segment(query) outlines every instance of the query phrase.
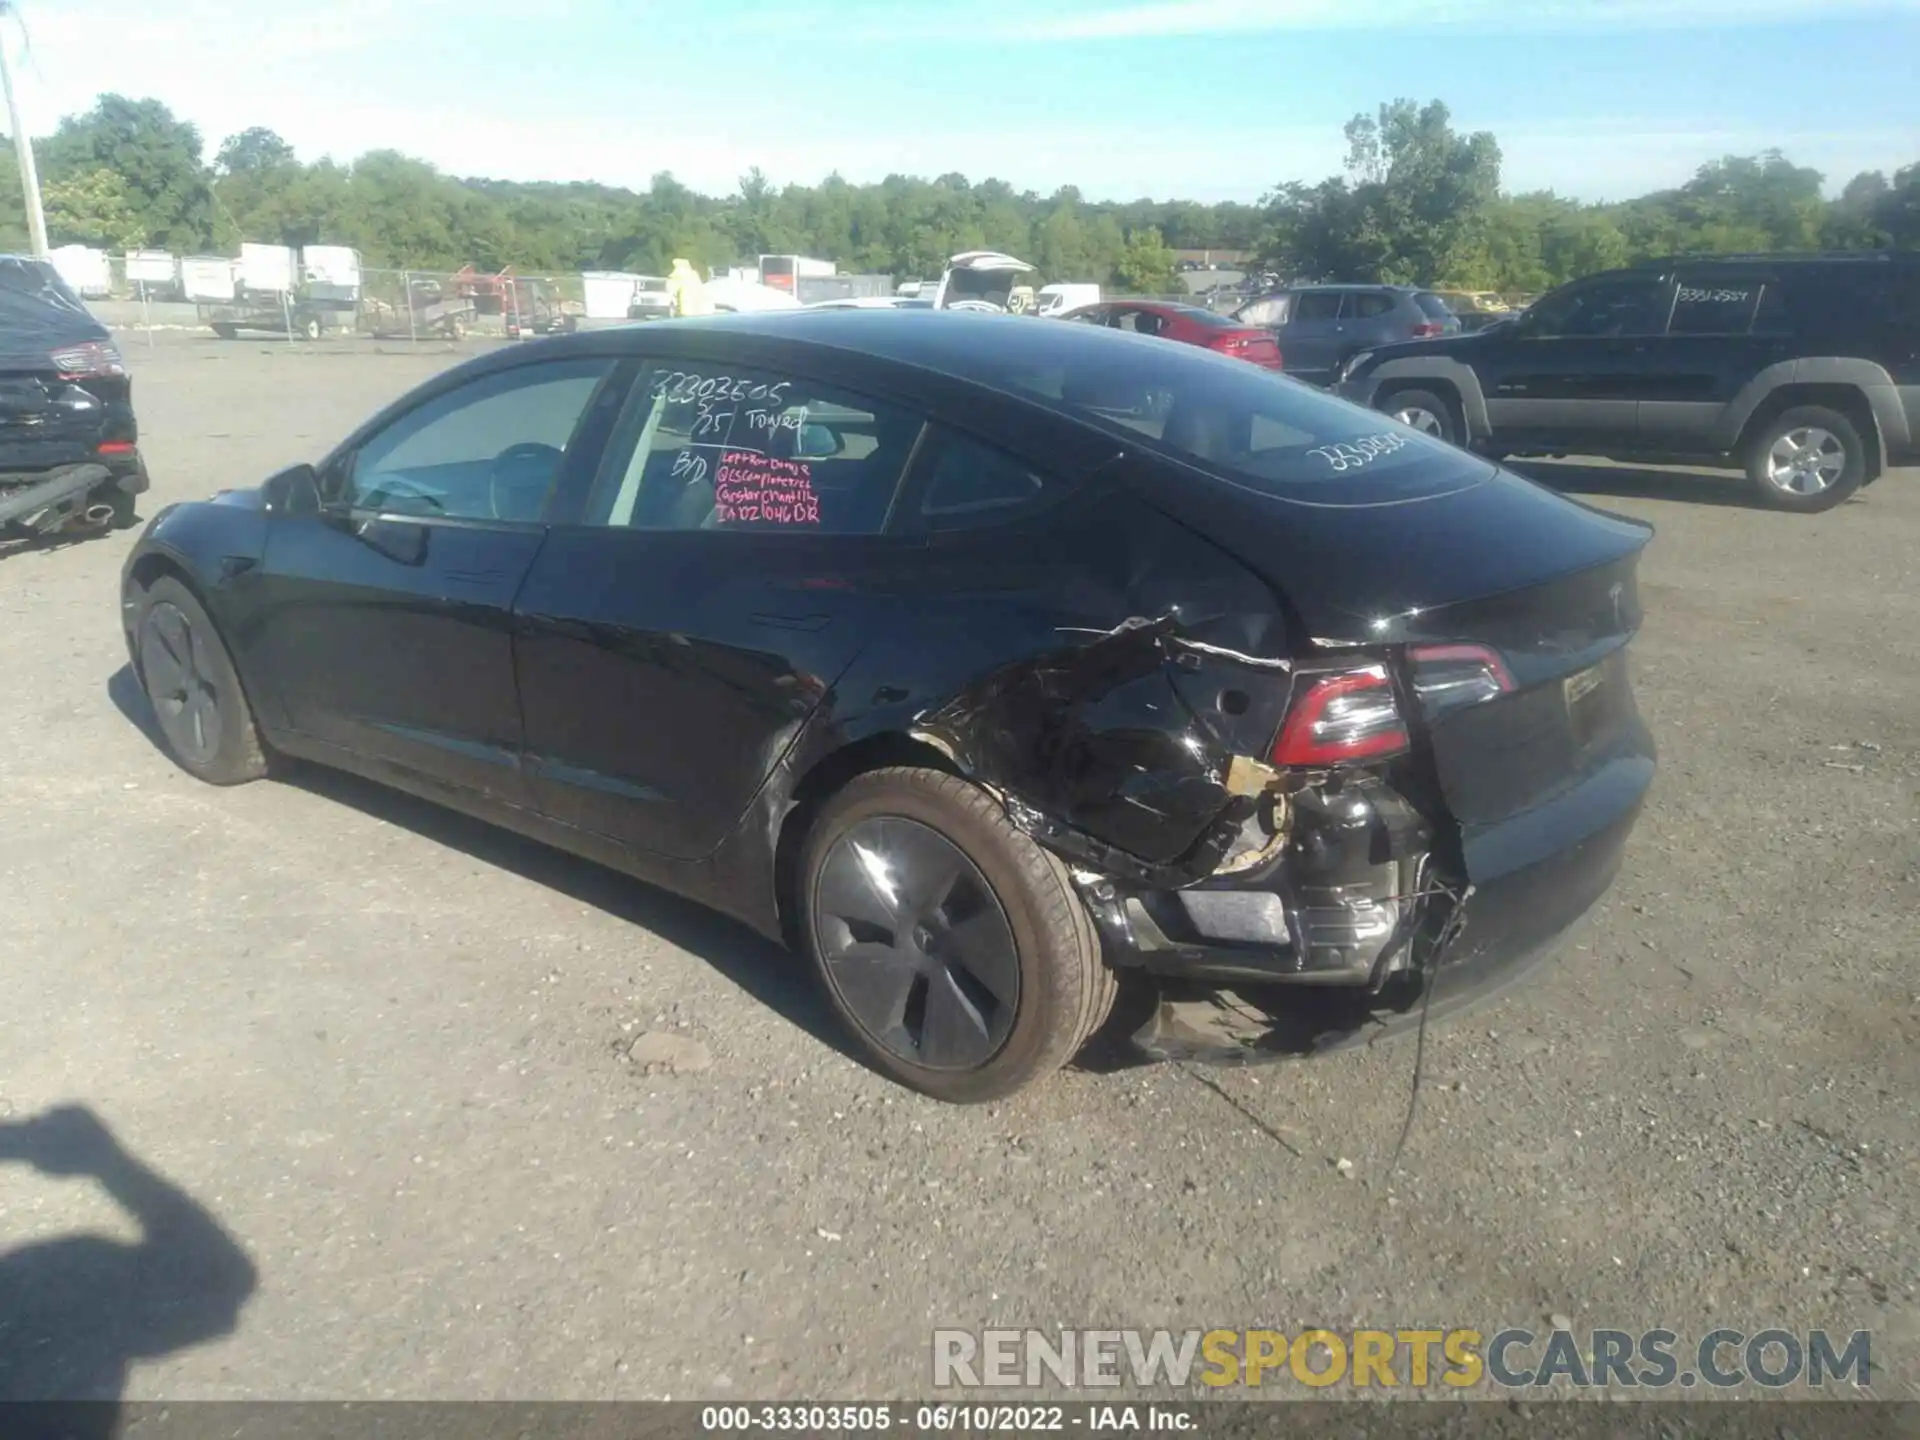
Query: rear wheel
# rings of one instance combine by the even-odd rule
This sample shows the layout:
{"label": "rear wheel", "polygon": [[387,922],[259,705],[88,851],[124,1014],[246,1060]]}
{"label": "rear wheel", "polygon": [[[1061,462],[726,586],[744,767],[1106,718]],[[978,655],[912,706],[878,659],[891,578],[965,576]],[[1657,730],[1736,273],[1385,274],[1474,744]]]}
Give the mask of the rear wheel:
{"label": "rear wheel", "polygon": [[213,622],[192,592],[173,576],[162,576],[141,594],[136,611],[135,643],[140,681],[152,705],[169,753],[187,772],[211,784],[230,785],[261,778],[268,772],[266,753],[232,661]]}
{"label": "rear wheel", "polygon": [[1397,421],[1419,432],[1452,444],[1459,444],[1460,430],[1453,408],[1443,397],[1425,390],[1408,389],[1394,392],[1380,402],[1379,407]]}
{"label": "rear wheel", "polygon": [[316,341],[320,339],[322,334],[322,326],[320,320],[317,316],[308,316],[298,322],[298,333],[304,338],[310,341]]}
{"label": "rear wheel", "polygon": [[1748,451],[1747,474],[1764,505],[1799,513],[1820,513],[1841,504],[1861,487],[1866,473],[1866,447],[1853,421],[1841,412],[1816,405],[1788,409],[1755,432]]}
{"label": "rear wheel", "polygon": [[237,339],[238,332],[235,326],[225,323],[215,323],[211,327],[216,337],[226,340]]}
{"label": "rear wheel", "polygon": [[1048,1075],[1072,1058],[1111,1010],[1117,981],[1104,961],[1088,915],[1063,864],[1014,827],[991,796],[963,779],[930,769],[890,768],[859,776],[828,803],[809,833],[801,873],[802,932],[834,1008],[877,1069],[913,1088],[951,1103],[973,1103],[1004,1097]]}

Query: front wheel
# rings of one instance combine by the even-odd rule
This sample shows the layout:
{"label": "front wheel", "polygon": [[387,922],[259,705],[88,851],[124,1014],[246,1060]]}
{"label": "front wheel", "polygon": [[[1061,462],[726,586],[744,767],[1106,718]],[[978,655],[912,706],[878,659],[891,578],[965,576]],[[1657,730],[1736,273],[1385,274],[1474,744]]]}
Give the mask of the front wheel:
{"label": "front wheel", "polygon": [[134,638],[139,678],[151,704],[170,755],[189,773],[213,785],[232,785],[264,777],[268,769],[266,753],[228,651],[213,622],[191,591],[173,576],[162,576],[138,596]]}
{"label": "front wheel", "polygon": [[1442,397],[1424,390],[1411,389],[1393,392],[1379,403],[1379,408],[1400,423],[1424,434],[1451,444],[1459,444],[1460,429],[1452,406]]}
{"label": "front wheel", "polygon": [[1747,457],[1747,474],[1763,505],[1797,513],[1821,513],[1842,503],[1860,488],[1866,475],[1866,447],[1853,421],[1843,413],[1823,407],[1811,406],[1788,409],[1754,434]]}
{"label": "front wheel", "polygon": [[973,1103],[1005,1097],[1050,1074],[1071,1059],[1110,1013],[1117,984],[1064,864],[1014,827],[990,795],[961,778],[930,769],[891,768],[860,775],[827,804],[808,835],[800,877],[802,932],[834,1009],[877,1069],[944,1102]]}

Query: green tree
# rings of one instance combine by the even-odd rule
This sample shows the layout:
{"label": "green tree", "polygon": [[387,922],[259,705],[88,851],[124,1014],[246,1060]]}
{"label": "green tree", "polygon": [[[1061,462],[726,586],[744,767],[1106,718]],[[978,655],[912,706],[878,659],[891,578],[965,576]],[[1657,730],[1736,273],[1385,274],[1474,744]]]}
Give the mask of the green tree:
{"label": "green tree", "polygon": [[1148,227],[1129,234],[1114,273],[1114,280],[1124,291],[1144,295],[1165,295],[1173,292],[1177,286],[1176,257],[1157,228]]}
{"label": "green tree", "polygon": [[202,161],[202,141],[196,126],[176,118],[168,108],[154,99],[135,100],[116,94],[104,94],[84,115],[64,117],[40,150],[44,183],[50,184],[104,170],[120,177],[140,226],[140,242],[178,250],[200,249],[212,241],[214,209],[209,177]]}
{"label": "green tree", "polygon": [[116,250],[142,247],[148,230],[123,179],[114,172],[103,168],[51,180],[41,187],[50,243],[74,243]]}

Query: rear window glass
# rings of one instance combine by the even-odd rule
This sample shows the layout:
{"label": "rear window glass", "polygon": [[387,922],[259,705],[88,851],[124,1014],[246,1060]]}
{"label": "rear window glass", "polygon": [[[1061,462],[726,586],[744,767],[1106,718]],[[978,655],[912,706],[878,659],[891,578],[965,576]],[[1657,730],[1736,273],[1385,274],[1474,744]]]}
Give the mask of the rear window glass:
{"label": "rear window glass", "polygon": [[[1454,312],[1440,295],[1429,292],[1419,292],[1414,295],[1414,303],[1425,315],[1436,320],[1444,320],[1452,317]],[[1470,304],[1465,308],[1472,308]]]}
{"label": "rear window glass", "polygon": [[1242,324],[1271,328],[1285,323],[1288,312],[1288,296],[1272,296],[1258,299],[1250,302],[1238,311],[1236,318]]}
{"label": "rear window glass", "polygon": [[1382,498],[1411,498],[1486,466],[1485,462],[1373,412],[1243,362],[1194,346],[1148,346],[1100,342],[1098,333],[1066,327],[1035,327],[1014,354],[956,352],[941,363],[969,379],[1041,404],[1248,489],[1299,499],[1334,498],[1326,493],[1363,479]]}

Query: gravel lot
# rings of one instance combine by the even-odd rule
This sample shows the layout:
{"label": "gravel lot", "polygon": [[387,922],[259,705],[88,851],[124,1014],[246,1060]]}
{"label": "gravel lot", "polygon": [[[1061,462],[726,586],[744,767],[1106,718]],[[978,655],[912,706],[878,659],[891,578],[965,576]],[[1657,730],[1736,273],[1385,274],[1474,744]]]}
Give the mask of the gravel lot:
{"label": "gravel lot", "polygon": [[[1920,1395],[1920,1063],[1920,841],[1920,472],[1897,473],[1831,515],[1806,519],[1753,511],[1731,478],[1593,465],[1536,471],[1654,524],[1637,682],[1665,767],[1622,879],[1566,961],[1500,1006],[1432,1036],[1419,1119],[1392,1185],[1385,1169],[1407,1106],[1412,1046],[1258,1071],[1070,1072],[1018,1102],[964,1111],[917,1099],[847,1059],[798,965],[730,925],[632,882],[361,783],[320,774],[219,792],[181,775],[146,738],[116,623],[116,577],[132,533],[0,557],[7,902],[0,998],[0,1393],[126,1391],[176,1398],[836,1398],[926,1395],[932,1327],[1432,1325],[1589,1325],[1872,1330],[1882,1395]],[[378,405],[470,350],[248,342],[127,337],[155,485],[142,513],[315,456]],[[139,1170],[105,1165],[122,1197],[149,1211],[148,1244],[99,1182],[25,1164],[18,1123],[65,1103],[90,1106],[136,1160],[204,1206],[251,1260],[228,1255]],[[710,1069],[643,1075],[621,1052],[641,1030],[678,1028],[710,1048]],[[220,1291],[247,1299],[230,1329]]]}

